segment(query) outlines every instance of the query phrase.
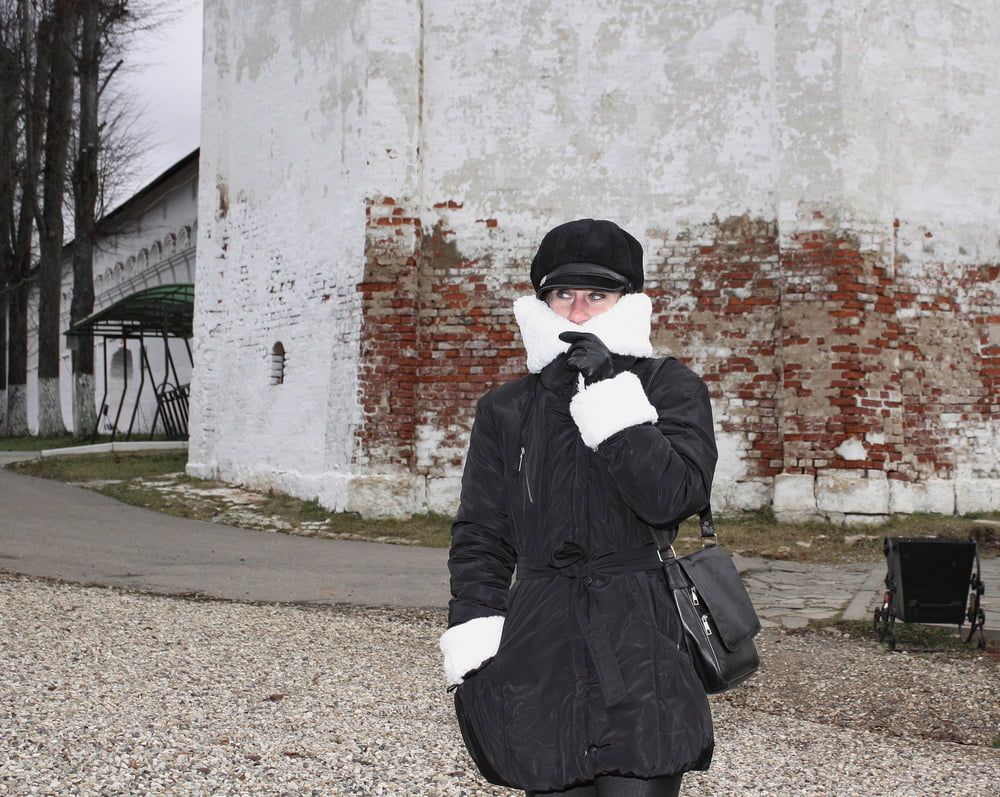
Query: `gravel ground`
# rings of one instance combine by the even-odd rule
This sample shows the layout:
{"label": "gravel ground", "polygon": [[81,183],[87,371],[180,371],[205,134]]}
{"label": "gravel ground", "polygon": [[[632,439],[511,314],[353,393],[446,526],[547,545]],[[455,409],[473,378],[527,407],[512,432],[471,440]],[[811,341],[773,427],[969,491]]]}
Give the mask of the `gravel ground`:
{"label": "gravel ground", "polygon": [[[0,576],[0,795],[505,795],[513,792],[484,785],[466,758],[439,671],[436,642],[445,614],[434,611],[254,605],[169,598]],[[892,795],[996,795],[1000,772],[1000,751],[991,746],[1000,734],[1000,663],[998,659],[886,654],[873,644],[820,632],[792,633],[769,629],[759,637],[764,670],[745,687],[713,699],[718,747],[711,772],[686,777],[684,795]]]}

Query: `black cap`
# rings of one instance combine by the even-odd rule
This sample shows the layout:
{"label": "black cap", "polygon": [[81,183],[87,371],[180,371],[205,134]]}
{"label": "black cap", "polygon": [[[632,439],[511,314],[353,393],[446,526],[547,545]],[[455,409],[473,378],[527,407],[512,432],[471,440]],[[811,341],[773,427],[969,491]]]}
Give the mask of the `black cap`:
{"label": "black cap", "polygon": [[643,254],[641,245],[635,238],[612,222],[605,220],[581,219],[558,225],[545,235],[532,262],[530,276],[536,295],[540,297],[547,291],[558,288],[591,289],[632,293],[640,291],[643,284]]}

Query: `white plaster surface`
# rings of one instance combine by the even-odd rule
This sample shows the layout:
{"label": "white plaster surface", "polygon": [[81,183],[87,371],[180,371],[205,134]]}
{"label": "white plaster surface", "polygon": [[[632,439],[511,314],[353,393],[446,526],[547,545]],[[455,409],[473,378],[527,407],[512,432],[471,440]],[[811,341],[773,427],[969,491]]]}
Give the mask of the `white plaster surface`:
{"label": "white plaster surface", "polygon": [[[771,484],[749,478],[748,473],[747,460],[743,453],[749,446],[749,441],[742,435],[721,430],[716,424],[716,443],[719,454],[712,487],[712,505],[714,511],[721,512],[761,509],[767,506],[771,499]],[[720,420],[721,411],[715,411],[716,422]]]}
{"label": "white plaster surface", "polygon": [[989,479],[959,478],[954,481],[956,511],[959,515],[978,512],[1000,512],[1000,480]]}
{"label": "white plaster surface", "polygon": [[461,476],[447,476],[446,477],[428,478],[426,483],[427,503],[428,511],[446,515],[453,515],[458,507],[461,489]]}
{"label": "white plaster surface", "polygon": [[[195,311],[195,351],[189,473],[214,471],[222,479],[238,481],[244,473],[335,509],[347,509],[352,443],[358,420],[357,382],[360,306],[356,288],[362,273],[364,246],[364,173],[368,142],[364,141],[365,36],[368,19],[362,4],[347,2],[244,3],[231,0],[206,2],[198,253],[200,274]],[[287,353],[284,384],[270,385],[270,353],[278,341]]]}
{"label": "white plaster surface", "polygon": [[859,461],[865,460],[867,456],[867,451],[862,442],[856,438],[851,437],[846,440],[836,447],[835,453],[844,460]]}
{"label": "white plaster surface", "polygon": [[956,486],[953,481],[945,479],[929,479],[923,482],[908,482],[894,479],[889,481],[890,494],[889,509],[890,513],[930,513],[950,515],[955,513],[956,505]]}
{"label": "white plaster surface", "polygon": [[851,471],[832,471],[819,474],[816,478],[816,507],[822,513],[863,514],[887,514],[889,510],[889,481],[884,474],[870,471],[867,479]]}
{"label": "white plaster surface", "polygon": [[857,514],[845,513],[841,521],[843,526],[848,527],[880,526],[890,520],[889,514]]}
{"label": "white plaster surface", "polygon": [[421,477],[398,475],[356,476],[350,481],[346,511],[359,513],[367,517],[380,518],[406,517],[418,510],[426,511],[427,500],[425,480]]}
{"label": "white plaster surface", "polygon": [[773,510],[776,517],[782,521],[791,522],[813,520],[818,518],[816,494],[816,481],[814,476],[807,474],[793,474],[783,473],[775,476],[773,492]]}
{"label": "white plaster surface", "polygon": [[[317,491],[326,506],[381,513],[412,497],[414,510],[452,504],[456,474],[434,464],[441,429],[419,428],[415,469],[370,469],[352,446],[360,417],[357,394],[361,312],[355,288],[364,270],[364,199],[387,196],[420,217],[425,232],[439,221],[452,231],[464,257],[485,267],[489,290],[505,290],[513,275],[522,276],[540,235],[559,220],[592,215],[615,219],[648,246],[664,229],[677,235],[734,215],[778,221],[781,242],[804,229],[847,228],[888,272],[923,279],[941,265],[1000,261],[1000,184],[986,164],[1000,159],[1000,18],[992,4],[962,2],[941,6],[855,0],[739,0],[727,3],[608,2],[501,4],[488,0],[375,0],[369,3],[298,0],[278,6],[259,0],[206,0],[202,168],[199,187],[197,337],[189,471],[236,479],[243,467],[301,494]],[[808,516],[883,515],[891,505],[945,507],[944,486],[918,491],[835,471],[816,480],[775,479],[774,510]],[[990,427],[967,430],[958,419],[948,433],[969,486],[956,489],[956,507],[993,505],[976,484],[996,485],[1000,431]],[[721,508],[757,508],[767,485],[746,476],[745,441],[722,433],[714,499]],[[286,384],[268,385],[267,354],[279,339],[288,353]],[[719,342],[707,334],[688,354],[698,363]],[[840,456],[860,460],[865,444],[855,439]],[[681,307],[691,298],[667,295],[663,303]],[[884,444],[877,432],[864,443]]]}

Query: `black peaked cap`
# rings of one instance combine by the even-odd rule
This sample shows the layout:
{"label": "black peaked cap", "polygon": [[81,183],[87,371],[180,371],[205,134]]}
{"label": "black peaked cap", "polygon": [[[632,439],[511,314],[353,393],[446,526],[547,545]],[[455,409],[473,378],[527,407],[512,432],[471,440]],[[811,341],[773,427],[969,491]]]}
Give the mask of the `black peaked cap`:
{"label": "black peaked cap", "polygon": [[533,287],[539,297],[547,291],[558,288],[577,288],[628,292],[640,292],[643,285],[643,249],[634,237],[614,223],[606,220],[580,219],[562,224],[550,230],[544,237],[532,262],[530,275]]}

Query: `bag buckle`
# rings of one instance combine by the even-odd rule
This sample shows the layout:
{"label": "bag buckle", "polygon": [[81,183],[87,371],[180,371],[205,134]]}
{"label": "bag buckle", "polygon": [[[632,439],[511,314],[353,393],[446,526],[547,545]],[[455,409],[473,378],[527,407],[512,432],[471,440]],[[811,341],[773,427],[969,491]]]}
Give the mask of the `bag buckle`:
{"label": "bag buckle", "polygon": [[[666,564],[667,559],[666,561],[663,557],[663,552],[659,549],[657,549],[657,555],[661,563]],[[669,548],[670,554],[670,558],[675,560],[677,557],[673,545],[670,545]]]}

